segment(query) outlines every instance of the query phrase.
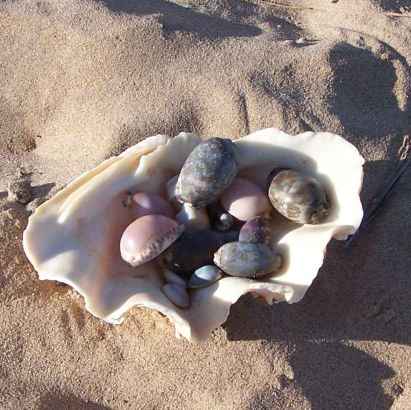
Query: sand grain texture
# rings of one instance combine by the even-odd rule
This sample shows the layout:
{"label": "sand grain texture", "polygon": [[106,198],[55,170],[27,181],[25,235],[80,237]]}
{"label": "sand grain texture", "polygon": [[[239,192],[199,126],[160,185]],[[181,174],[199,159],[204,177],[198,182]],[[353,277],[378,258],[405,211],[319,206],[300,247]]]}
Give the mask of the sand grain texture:
{"label": "sand grain texture", "polygon": [[[159,133],[174,135],[181,131],[194,131],[203,136],[239,137],[255,130],[275,126],[291,134],[309,130],[327,130],[341,134],[361,150],[366,162],[363,198],[366,203],[396,165],[396,153],[405,135],[410,133],[411,51],[411,19],[389,15],[410,13],[409,1],[373,0],[303,1],[295,8],[274,5],[264,1],[206,1],[114,0],[96,1],[64,0],[58,1],[1,1],[0,6],[0,409],[245,409],[405,409],[410,406],[411,372],[411,288],[409,235],[411,226],[411,186],[408,171],[372,226],[347,249],[341,243],[331,242],[323,269],[301,303],[269,307],[245,295],[233,308],[226,324],[215,331],[208,342],[196,346],[175,338],[172,326],[156,312],[134,308],[121,326],[109,326],[88,315],[79,296],[67,286],[39,280],[22,252],[21,238],[30,210],[73,178],[147,136]],[[35,200],[27,206],[7,200],[7,186],[21,167],[30,172]]]}

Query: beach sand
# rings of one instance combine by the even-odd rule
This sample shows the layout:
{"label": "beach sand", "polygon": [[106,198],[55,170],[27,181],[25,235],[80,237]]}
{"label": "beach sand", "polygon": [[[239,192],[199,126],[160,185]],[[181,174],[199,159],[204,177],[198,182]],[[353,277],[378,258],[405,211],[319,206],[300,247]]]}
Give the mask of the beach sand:
{"label": "beach sand", "polygon": [[[366,159],[363,199],[365,205],[398,165],[397,153],[405,135],[410,134],[411,56],[411,10],[408,0],[319,0],[287,2],[218,0],[214,1],[109,0],[9,1],[0,2],[0,409],[214,409],[218,410],[295,409],[411,409],[411,276],[410,271],[411,193],[410,172],[403,177],[375,220],[348,248],[335,240],[329,245],[324,266],[301,303],[269,306],[247,295],[232,307],[228,321],[203,345],[175,339],[173,326],[157,312],[132,308],[121,326],[108,325],[89,315],[82,300],[70,287],[39,279],[22,251],[22,234],[32,209],[81,173],[148,136],[163,133],[173,136],[182,131],[193,131],[204,137],[217,136],[236,138],[261,128],[277,127],[293,135],[306,130],[338,132],[357,147]],[[25,206],[26,199],[8,197],[7,188],[12,181],[31,179],[33,200]]]}

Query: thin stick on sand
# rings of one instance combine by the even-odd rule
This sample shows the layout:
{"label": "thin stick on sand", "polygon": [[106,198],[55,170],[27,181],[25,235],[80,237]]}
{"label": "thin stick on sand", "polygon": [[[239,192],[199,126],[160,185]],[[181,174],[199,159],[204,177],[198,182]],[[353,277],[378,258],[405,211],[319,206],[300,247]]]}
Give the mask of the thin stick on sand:
{"label": "thin stick on sand", "polygon": [[[274,7],[278,7],[285,8],[301,10],[322,11],[326,11],[325,9],[313,7],[311,6],[303,6],[286,3],[278,2],[270,0],[255,0],[255,3],[266,3]],[[387,16],[394,17],[396,17],[411,18],[411,14],[407,13],[391,12],[384,12],[383,14]]]}
{"label": "thin stick on sand", "polygon": [[256,3],[266,3],[274,7],[288,8],[291,9],[305,10],[320,11],[325,11],[324,9],[316,8],[309,6],[302,6],[279,2],[268,0],[256,0]]}
{"label": "thin stick on sand", "polygon": [[396,184],[409,167],[410,161],[408,155],[411,149],[411,138],[407,135],[403,138],[403,142],[398,152],[399,162],[393,174],[388,183],[383,185],[365,208],[364,216],[361,224],[357,231],[347,239],[345,246],[348,247],[363,229],[368,226],[375,217],[385,201],[391,195]]}
{"label": "thin stick on sand", "polygon": [[388,12],[383,13],[388,16],[394,17],[398,17],[411,18],[411,14],[405,13]]}

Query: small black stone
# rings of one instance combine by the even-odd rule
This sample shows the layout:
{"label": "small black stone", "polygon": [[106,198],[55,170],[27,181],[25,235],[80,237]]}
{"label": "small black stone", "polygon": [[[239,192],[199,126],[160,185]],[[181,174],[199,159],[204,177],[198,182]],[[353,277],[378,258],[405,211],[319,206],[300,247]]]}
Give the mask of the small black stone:
{"label": "small black stone", "polygon": [[185,279],[188,280],[193,272],[200,267],[213,264],[213,257],[215,252],[225,243],[234,241],[238,239],[238,232],[216,232],[209,230],[198,230],[196,231],[185,231],[178,240],[171,245],[164,255],[164,262],[168,269],[180,275]]}
{"label": "small black stone", "polygon": [[207,209],[211,224],[212,228],[218,231],[239,230],[244,224],[244,222],[239,220],[229,213],[223,208],[219,202],[215,202],[207,206]]}

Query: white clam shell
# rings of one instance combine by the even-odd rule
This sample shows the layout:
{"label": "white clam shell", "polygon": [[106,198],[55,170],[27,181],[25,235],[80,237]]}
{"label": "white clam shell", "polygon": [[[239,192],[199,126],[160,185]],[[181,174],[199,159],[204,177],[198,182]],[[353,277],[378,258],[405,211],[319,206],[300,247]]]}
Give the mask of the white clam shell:
{"label": "white clam shell", "polygon": [[288,249],[287,263],[278,275],[263,281],[231,277],[225,277],[208,287],[190,291],[190,308],[183,310],[174,305],[161,291],[165,282],[160,267],[153,262],[134,269],[121,259],[119,248],[120,237],[125,228],[134,218],[131,209],[122,205],[129,192],[145,191],[165,195],[165,183],[180,170],[187,156],[201,140],[192,134],[182,133],[174,138],[159,135],[149,138],[82,175],[48,201],[40,206],[31,217],[24,233],[23,244],[27,256],[37,271],[40,279],[55,280],[69,284],[84,297],[87,311],[109,323],[121,323],[126,312],[133,306],[143,306],[160,311],[174,323],[177,334],[191,340],[204,340],[217,327],[227,319],[231,305],[242,295],[249,292],[259,294],[269,303],[276,301],[299,302],[310,286],[323,262],[326,247],[331,238],[344,239],[359,227],[363,213],[359,195],[361,187],[363,159],[356,148],[339,136],[329,133],[306,132],[297,136],[291,136],[276,129],[263,129],[236,141],[239,151],[240,175],[264,186],[266,176],[274,166],[295,168],[315,173],[321,178],[331,194],[333,210],[328,222],[318,225],[306,225],[276,233],[280,246]]}

